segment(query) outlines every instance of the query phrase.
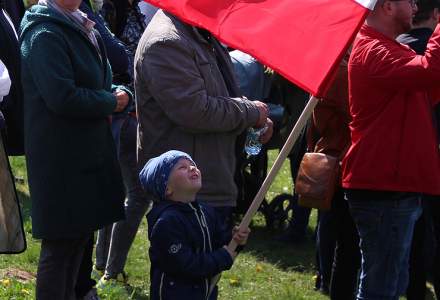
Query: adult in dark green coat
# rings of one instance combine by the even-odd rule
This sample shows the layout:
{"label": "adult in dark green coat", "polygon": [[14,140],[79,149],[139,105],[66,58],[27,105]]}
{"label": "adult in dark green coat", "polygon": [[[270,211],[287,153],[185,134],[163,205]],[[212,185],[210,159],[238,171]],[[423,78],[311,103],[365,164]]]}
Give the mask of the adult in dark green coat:
{"label": "adult in dark green coat", "polygon": [[112,113],[123,110],[128,101],[128,94],[122,90],[112,92],[112,78],[104,47],[98,33],[94,31],[92,23],[78,8],[82,0],[43,0],[26,13],[21,25],[22,80],[24,93],[24,106],[25,148],[32,208],[33,237],[43,239],[37,278],[36,299],[69,299],[75,296],[73,291],[79,266],[83,259],[84,249],[94,231],[123,218],[123,208],[124,190],[114,144],[110,130],[109,117]]}

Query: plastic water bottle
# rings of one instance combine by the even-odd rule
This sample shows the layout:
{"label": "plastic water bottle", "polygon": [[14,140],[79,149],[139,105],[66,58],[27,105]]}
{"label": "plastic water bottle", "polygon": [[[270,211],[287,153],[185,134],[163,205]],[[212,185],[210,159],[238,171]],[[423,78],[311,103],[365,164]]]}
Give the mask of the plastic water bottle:
{"label": "plastic water bottle", "polygon": [[245,145],[245,152],[250,156],[254,156],[259,154],[261,150],[262,146],[262,145],[259,140],[261,135],[267,130],[267,126],[263,126],[265,127],[257,129],[251,127],[248,130]]}

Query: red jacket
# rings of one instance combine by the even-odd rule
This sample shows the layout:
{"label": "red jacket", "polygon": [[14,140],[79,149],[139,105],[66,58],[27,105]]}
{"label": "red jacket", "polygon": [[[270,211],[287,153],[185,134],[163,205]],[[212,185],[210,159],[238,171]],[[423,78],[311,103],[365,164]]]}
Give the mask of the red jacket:
{"label": "red jacket", "polygon": [[352,119],[350,126],[352,144],[343,162],[343,177],[342,184],[344,188],[412,192],[418,192],[440,195],[440,160],[438,144],[432,114],[432,107],[440,97],[433,97],[436,88],[440,87],[440,27],[438,26],[429,42],[424,56],[418,55],[408,47],[385,36],[369,26],[363,25],[355,41],[349,62],[349,102]]}

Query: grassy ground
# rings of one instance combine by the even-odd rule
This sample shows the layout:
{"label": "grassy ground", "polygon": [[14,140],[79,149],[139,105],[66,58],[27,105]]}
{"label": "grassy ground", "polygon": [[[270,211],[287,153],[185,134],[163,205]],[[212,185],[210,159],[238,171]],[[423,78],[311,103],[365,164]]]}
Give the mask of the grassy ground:
{"label": "grassy ground", "polygon": [[[314,211],[310,223],[309,240],[301,246],[286,245],[272,239],[280,232],[266,229],[264,217],[259,213],[253,220],[252,233],[248,246],[237,259],[231,271],[224,272],[220,284],[220,299],[248,300],[253,299],[295,299],[319,300],[328,298],[313,290],[314,280],[314,247],[311,235],[317,218]],[[39,241],[32,239],[31,234],[30,205],[28,186],[24,183],[18,183],[17,187],[23,208],[28,248],[22,255],[0,255],[0,299],[34,299],[35,277],[39,253]],[[143,221],[129,255],[126,270],[129,276],[129,282],[132,287],[130,299],[149,299],[149,270],[147,230],[145,221]],[[292,182],[288,166],[286,163],[268,193],[268,200],[281,193],[292,191]],[[27,181],[23,158],[13,158],[11,162],[16,176]],[[116,291],[104,291],[100,296],[104,299],[125,299]],[[272,162],[276,153],[272,152],[270,156]]]}

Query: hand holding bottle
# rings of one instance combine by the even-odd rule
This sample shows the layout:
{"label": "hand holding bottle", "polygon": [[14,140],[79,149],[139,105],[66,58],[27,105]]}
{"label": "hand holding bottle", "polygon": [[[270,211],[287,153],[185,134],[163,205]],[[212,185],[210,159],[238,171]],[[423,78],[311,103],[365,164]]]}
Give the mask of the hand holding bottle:
{"label": "hand holding bottle", "polygon": [[254,127],[256,128],[260,128],[264,126],[266,122],[269,112],[267,104],[264,103],[260,101],[253,101],[253,102],[257,107],[259,111],[259,118],[257,122]]}
{"label": "hand holding bottle", "polygon": [[265,144],[270,140],[273,134],[273,123],[271,119],[267,118],[266,117],[266,122],[264,126],[264,128],[266,128],[260,135],[259,139],[260,143]]}

